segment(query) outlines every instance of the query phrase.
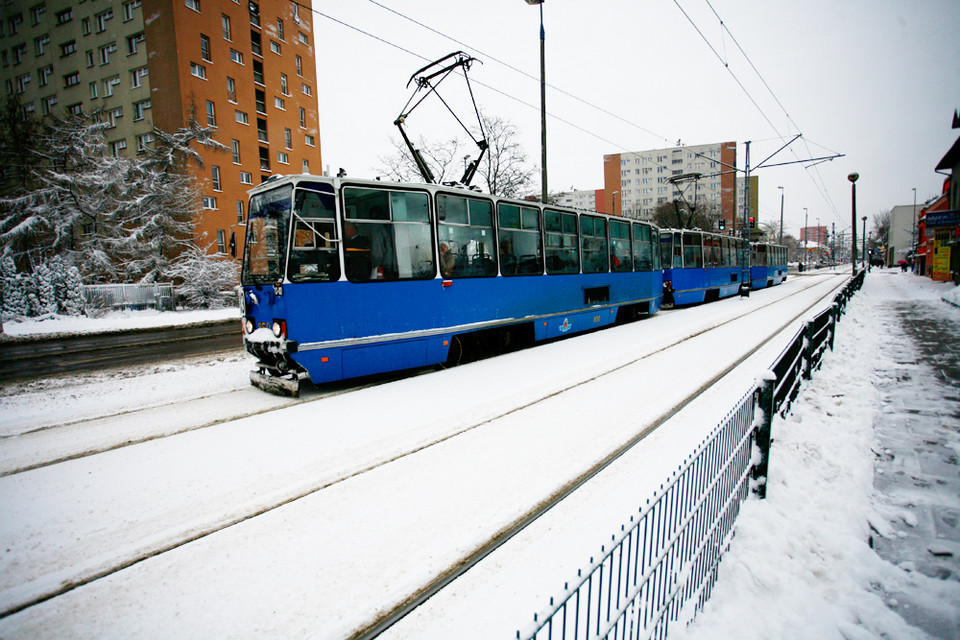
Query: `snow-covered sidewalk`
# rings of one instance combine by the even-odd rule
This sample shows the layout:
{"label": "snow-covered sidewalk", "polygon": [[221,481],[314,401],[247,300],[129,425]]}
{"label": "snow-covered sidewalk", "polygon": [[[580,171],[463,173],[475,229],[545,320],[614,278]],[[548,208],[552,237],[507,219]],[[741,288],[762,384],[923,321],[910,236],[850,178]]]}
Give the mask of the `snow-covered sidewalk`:
{"label": "snow-covered sidewalk", "polygon": [[873,639],[960,638],[960,397],[960,311],[956,287],[895,270],[873,270],[838,326],[835,346],[785,419],[775,418],[767,501],[749,500],[742,509],[731,549],[723,558],[712,598],[689,630],[671,630],[671,638],[810,639]]}

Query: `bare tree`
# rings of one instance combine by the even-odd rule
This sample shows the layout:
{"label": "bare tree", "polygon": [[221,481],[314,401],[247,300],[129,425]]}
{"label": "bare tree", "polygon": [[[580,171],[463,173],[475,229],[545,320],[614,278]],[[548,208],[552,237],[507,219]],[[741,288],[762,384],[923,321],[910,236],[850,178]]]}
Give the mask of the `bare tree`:
{"label": "bare tree", "polygon": [[712,232],[717,231],[721,213],[719,205],[707,202],[699,202],[692,212],[685,202],[675,201],[663,203],[657,206],[652,216],[652,221],[662,228],[677,228],[698,229]]}
{"label": "bare tree", "polygon": [[[519,141],[519,130],[509,121],[501,118],[482,115],[483,135],[477,130],[472,133],[478,140],[485,139],[488,147],[477,172],[483,179],[486,189],[490,194],[507,197],[520,197],[530,186],[537,169],[527,164],[527,157]],[[431,143],[421,136],[417,146],[439,183],[459,180],[471,158],[480,152],[475,146],[460,139]],[[423,179],[404,142],[391,138],[390,142],[397,151],[392,155],[378,158],[382,166],[375,170],[388,179],[403,182],[419,182]]]}

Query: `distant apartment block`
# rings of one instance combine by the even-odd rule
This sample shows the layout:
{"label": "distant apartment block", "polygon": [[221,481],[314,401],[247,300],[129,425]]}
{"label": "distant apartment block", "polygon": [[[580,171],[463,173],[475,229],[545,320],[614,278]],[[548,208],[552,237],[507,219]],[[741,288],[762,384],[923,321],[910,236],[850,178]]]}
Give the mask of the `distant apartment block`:
{"label": "distant apartment block", "polygon": [[596,208],[599,203],[602,207],[603,194],[603,190],[573,190],[560,193],[556,195],[556,203],[562,206],[569,207],[576,209],[590,211],[603,211]]}
{"label": "distant apartment block", "polygon": [[670,179],[685,175],[701,174],[696,183],[696,202],[717,205],[731,228],[736,198],[736,179],[732,167],[736,166],[736,142],[713,143],[715,144],[683,146],[645,151],[604,155],[604,208],[614,214],[630,218],[650,220],[657,206],[680,198],[682,193],[690,203],[694,200],[693,183],[671,183]]}
{"label": "distant apartment block", "polygon": [[145,151],[154,143],[154,129],[176,131],[193,118],[216,129],[215,139],[227,148],[226,152],[200,148],[204,167],[191,169],[203,196],[196,219],[198,245],[235,257],[242,255],[248,189],[278,173],[320,172],[321,164],[312,12],[295,2],[283,0],[51,0],[32,3],[7,1],[0,6],[0,74],[6,95],[17,94],[25,110],[42,116],[99,112],[110,125],[107,138],[111,154],[132,156]]}

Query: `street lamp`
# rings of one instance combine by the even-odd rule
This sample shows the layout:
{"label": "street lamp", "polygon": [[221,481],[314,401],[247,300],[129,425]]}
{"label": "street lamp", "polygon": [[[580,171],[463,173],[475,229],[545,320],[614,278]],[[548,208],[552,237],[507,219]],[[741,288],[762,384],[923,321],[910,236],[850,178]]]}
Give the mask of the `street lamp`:
{"label": "street lamp", "polygon": [[540,5],[540,41],[541,111],[541,177],[542,187],[541,202],[546,204],[548,197],[547,174],[547,148],[546,125],[545,88],[545,32],[543,22],[543,4],[544,0],[525,0],[528,5]]}
{"label": "street lamp", "polygon": [[853,172],[848,175],[848,179],[851,183],[852,189],[852,227],[851,231],[852,239],[852,251],[851,255],[852,261],[852,272],[855,277],[856,273],[857,250],[856,235],[856,190],[855,183],[859,177],[859,173]]}
{"label": "street lamp", "polygon": [[863,223],[862,230],[862,263],[865,264],[867,263],[866,240],[866,228],[867,216],[864,216],[861,218]]}
{"label": "street lamp", "polygon": [[778,244],[782,245],[783,241],[783,224],[784,202],[784,186],[777,186],[781,191],[781,205],[780,220],[779,239]]}
{"label": "street lamp", "polygon": [[804,243],[804,251],[803,260],[805,267],[807,264],[808,260],[807,260],[809,244],[809,238],[808,215],[808,208],[804,208],[805,216],[804,229],[803,233]]}
{"label": "street lamp", "polygon": [[917,215],[916,192],[916,188],[912,188],[914,197],[913,214],[912,236],[911,261],[911,271],[916,272],[916,264],[918,248],[917,227],[918,222]]}

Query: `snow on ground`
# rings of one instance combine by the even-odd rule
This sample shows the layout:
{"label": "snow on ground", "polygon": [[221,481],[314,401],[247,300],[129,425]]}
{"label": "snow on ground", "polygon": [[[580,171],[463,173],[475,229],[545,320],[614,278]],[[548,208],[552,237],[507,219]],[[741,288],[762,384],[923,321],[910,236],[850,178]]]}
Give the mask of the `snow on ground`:
{"label": "snow on ground", "polygon": [[234,318],[238,319],[238,332],[240,325],[240,312],[235,306],[220,309],[202,310],[160,311],[156,310],[126,310],[106,313],[97,317],[50,315],[37,319],[7,320],[3,322],[3,333],[12,337],[39,335],[90,333],[169,326],[216,320],[224,320]]}

